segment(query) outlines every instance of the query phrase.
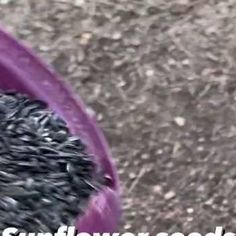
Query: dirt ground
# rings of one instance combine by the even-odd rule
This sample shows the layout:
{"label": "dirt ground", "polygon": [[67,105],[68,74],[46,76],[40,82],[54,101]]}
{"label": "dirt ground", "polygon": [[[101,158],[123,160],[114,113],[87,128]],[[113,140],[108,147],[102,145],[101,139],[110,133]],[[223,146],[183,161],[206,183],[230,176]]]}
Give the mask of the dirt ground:
{"label": "dirt ground", "polygon": [[34,48],[45,60],[53,65],[65,78],[71,82],[86,102],[96,113],[100,124],[109,140],[122,182],[124,212],[120,231],[157,233],[161,231],[173,232],[178,231],[185,233],[196,231],[204,233],[214,230],[217,225],[225,226],[228,231],[236,231],[236,74],[236,0],[70,0],[0,0],[0,21],[8,30]]}

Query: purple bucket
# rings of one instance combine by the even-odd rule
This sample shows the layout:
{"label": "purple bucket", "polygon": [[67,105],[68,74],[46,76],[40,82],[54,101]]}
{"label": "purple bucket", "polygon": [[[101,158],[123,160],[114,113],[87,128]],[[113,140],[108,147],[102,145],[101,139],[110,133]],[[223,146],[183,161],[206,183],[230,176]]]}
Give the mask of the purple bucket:
{"label": "purple bucket", "polygon": [[75,95],[71,89],[63,82],[59,75],[41,61],[31,52],[2,30],[0,30],[0,89],[5,90],[14,90],[25,93],[33,97],[47,102],[50,108],[63,118],[67,123],[70,129],[73,134],[79,134],[86,144],[90,152],[94,154],[96,161],[100,163],[109,179],[109,186],[104,187],[97,195],[92,197],[84,214],[75,219],[75,224],[79,232],[86,232],[90,233],[97,232],[113,232],[117,230],[121,212],[120,206],[119,189],[119,185],[116,170],[111,158],[107,143],[101,131],[97,126],[95,119],[89,116],[83,103],[79,97]]}

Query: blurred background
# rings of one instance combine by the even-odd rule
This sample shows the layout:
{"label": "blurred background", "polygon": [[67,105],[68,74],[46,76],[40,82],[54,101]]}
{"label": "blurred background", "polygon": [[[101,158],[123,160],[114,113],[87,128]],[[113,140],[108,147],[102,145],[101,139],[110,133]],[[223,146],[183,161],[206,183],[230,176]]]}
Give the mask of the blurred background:
{"label": "blurred background", "polygon": [[119,231],[159,233],[160,231],[189,233],[193,231],[204,233],[214,230],[216,226],[224,226],[227,230],[236,231],[236,86],[236,0],[38,0],[0,0],[0,21],[4,28],[29,45],[69,81],[88,105],[91,112],[95,112],[98,120],[109,141],[122,183],[124,213]]}

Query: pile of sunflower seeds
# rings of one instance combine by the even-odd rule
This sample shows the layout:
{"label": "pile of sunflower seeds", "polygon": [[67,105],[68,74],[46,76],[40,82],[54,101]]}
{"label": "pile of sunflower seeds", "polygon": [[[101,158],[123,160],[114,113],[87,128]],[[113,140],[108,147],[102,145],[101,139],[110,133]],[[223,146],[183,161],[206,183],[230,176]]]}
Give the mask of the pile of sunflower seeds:
{"label": "pile of sunflower seeds", "polygon": [[75,137],[71,135],[65,122],[61,119],[53,112],[49,110],[44,102],[40,101],[33,101],[26,96],[18,93],[10,92],[5,93],[1,92],[0,95],[0,208],[0,232],[8,227],[16,227],[24,232],[50,232],[54,233],[61,225],[73,225],[75,219],[78,213],[82,213],[90,196],[98,190],[103,184],[103,177],[102,173],[92,160],[91,156],[86,153],[85,146],[81,141],[79,137]]}

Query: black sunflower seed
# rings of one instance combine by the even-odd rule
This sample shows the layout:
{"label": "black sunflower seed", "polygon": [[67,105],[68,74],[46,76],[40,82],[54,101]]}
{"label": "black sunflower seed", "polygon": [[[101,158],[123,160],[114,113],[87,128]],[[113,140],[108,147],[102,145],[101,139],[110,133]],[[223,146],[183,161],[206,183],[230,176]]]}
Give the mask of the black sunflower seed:
{"label": "black sunflower seed", "polygon": [[42,101],[33,101],[26,96],[12,91],[3,93],[0,93],[0,202],[0,232],[7,227],[17,227],[23,232],[50,232],[54,233],[60,225],[73,223],[76,216],[82,213],[81,209],[85,209],[87,201],[92,194],[99,190],[104,182],[103,174],[97,165],[93,162],[93,158],[86,153],[86,148],[79,136],[78,138],[71,135],[66,123],[52,111],[47,108],[47,104]]}

